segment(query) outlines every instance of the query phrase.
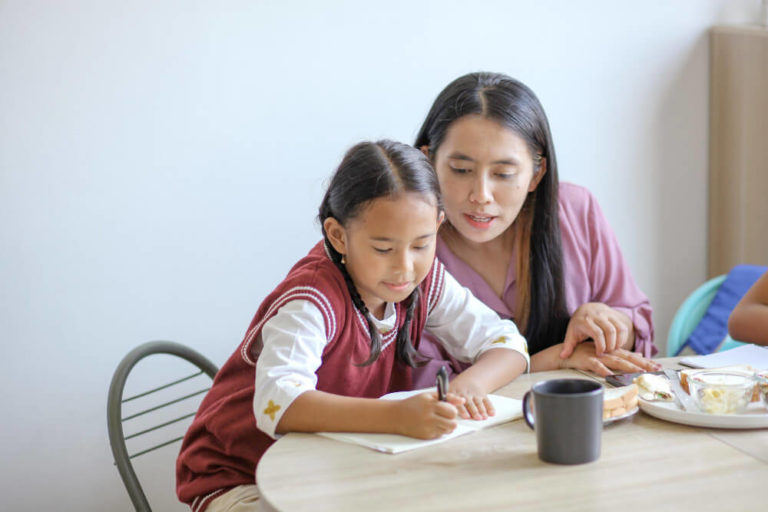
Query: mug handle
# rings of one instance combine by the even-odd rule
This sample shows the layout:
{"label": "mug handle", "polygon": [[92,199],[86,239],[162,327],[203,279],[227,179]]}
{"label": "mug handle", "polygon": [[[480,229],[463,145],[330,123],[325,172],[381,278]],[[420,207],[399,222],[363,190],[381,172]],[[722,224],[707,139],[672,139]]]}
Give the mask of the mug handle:
{"label": "mug handle", "polygon": [[530,390],[525,393],[523,398],[522,405],[522,410],[525,421],[528,426],[533,430],[535,426],[535,422],[531,406],[530,397],[531,399],[532,391]]}

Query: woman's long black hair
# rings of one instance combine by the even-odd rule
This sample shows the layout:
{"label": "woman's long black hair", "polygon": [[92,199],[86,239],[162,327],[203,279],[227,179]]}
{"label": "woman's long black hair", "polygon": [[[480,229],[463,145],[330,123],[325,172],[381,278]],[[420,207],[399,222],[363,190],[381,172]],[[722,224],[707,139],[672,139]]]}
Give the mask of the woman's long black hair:
{"label": "woman's long black hair", "polygon": [[[322,227],[325,220],[332,217],[343,226],[358,216],[370,201],[380,198],[393,198],[403,193],[414,192],[428,196],[434,203],[438,212],[441,208],[438,182],[428,158],[420,151],[408,145],[388,140],[383,140],[376,142],[361,142],[348,151],[332,178],[320,207],[318,218]],[[343,275],[353,303],[367,320],[371,341],[370,357],[361,365],[368,365],[377,360],[381,352],[381,337],[373,321],[371,314],[359,294],[353,281],[342,261],[342,256],[331,244],[323,226],[325,245],[333,262]],[[404,324],[399,330],[396,343],[396,358],[412,367],[424,365],[424,358],[416,350],[410,336],[410,328],[414,312],[419,302],[419,287],[417,286],[406,300],[407,310]]]}
{"label": "woman's long black hair", "polygon": [[427,146],[433,160],[451,124],[464,116],[474,114],[493,120],[510,129],[524,139],[534,160],[534,172],[539,172],[542,160],[546,166],[546,172],[534,192],[529,193],[521,211],[513,226],[517,229],[519,246],[518,283],[519,289],[516,321],[527,338],[531,354],[563,341],[569,319],[564,293],[563,258],[558,213],[558,178],[556,158],[549,125],[544,110],[533,91],[520,82],[503,74],[480,72],[465,75],[453,81],[439,94],[418,133],[415,145],[418,149]]}

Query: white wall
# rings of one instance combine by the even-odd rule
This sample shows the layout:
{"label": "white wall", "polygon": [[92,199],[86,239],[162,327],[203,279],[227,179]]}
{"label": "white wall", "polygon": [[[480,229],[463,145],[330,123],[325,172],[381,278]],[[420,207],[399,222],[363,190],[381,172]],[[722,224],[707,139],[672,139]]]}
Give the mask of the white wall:
{"label": "white wall", "polygon": [[[715,0],[574,1],[284,2],[273,0],[213,2],[168,1],[0,0],[0,336],[3,342],[1,476],[3,510],[128,510],[130,506],[111,461],[105,426],[106,391],[115,365],[130,348],[145,340],[163,338],[186,342],[221,364],[238,343],[260,300],[319,236],[313,219],[325,181],[347,147],[360,139],[386,137],[411,141],[439,89],[458,75],[475,70],[503,71],[524,81],[536,90],[550,117],[563,178],[588,186],[597,196],[622,245],[636,278],[654,305],[658,343],[663,346],[671,316],[682,298],[705,277],[708,26],[757,19],[758,1]],[[157,499],[157,510],[172,510],[171,502]]]}

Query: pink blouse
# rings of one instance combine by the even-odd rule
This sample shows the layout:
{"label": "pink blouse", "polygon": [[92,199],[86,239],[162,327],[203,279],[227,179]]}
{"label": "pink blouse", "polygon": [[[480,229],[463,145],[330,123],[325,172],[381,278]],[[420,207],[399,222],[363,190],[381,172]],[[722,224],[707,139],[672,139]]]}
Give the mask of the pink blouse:
{"label": "pink blouse", "polygon": [[[578,307],[587,302],[599,302],[604,303],[626,314],[633,321],[636,339],[634,350],[649,358],[659,351],[653,343],[652,310],[647,297],[637,286],[623,257],[617,241],[595,198],[586,188],[561,181],[559,188],[559,214],[564,262],[564,288],[568,312],[572,315]],[[453,254],[446,244],[438,237],[437,256],[456,279],[503,318],[512,318],[515,305],[516,281],[515,265],[511,264],[508,270],[502,297],[497,296],[488,283],[466,263]],[[435,373],[441,365],[445,365],[455,373],[464,369],[467,365],[459,365],[440,350],[436,340],[425,332],[418,350],[434,359],[417,373],[414,383],[419,387],[433,386]]]}

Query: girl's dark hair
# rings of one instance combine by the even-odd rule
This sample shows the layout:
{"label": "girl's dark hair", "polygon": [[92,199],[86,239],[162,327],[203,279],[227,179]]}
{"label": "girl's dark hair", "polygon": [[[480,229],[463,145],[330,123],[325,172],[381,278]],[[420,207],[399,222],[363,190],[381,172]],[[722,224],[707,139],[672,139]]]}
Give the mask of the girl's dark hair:
{"label": "girl's dark hair", "polygon": [[534,173],[541,172],[541,164],[546,165],[546,172],[534,192],[529,193],[521,210],[511,229],[515,229],[519,258],[517,265],[517,291],[515,321],[528,340],[530,351],[534,353],[563,340],[569,319],[564,293],[563,260],[558,213],[558,178],[556,158],[548,121],[542,106],[532,90],[520,82],[503,74],[480,72],[465,75],[453,81],[438,95],[417,136],[415,145],[418,149],[428,145],[430,155],[433,160],[451,124],[464,116],[475,114],[495,121],[523,137],[534,160]]}
{"label": "girl's dark hair", "polygon": [[[439,212],[441,208],[438,180],[427,157],[420,151],[408,145],[388,140],[383,140],[376,142],[361,142],[348,151],[332,178],[320,207],[318,218],[321,224],[326,247],[333,263],[337,266],[343,275],[354,305],[367,319],[371,341],[370,357],[361,366],[368,365],[377,360],[381,352],[381,337],[375,326],[371,314],[359,294],[342,260],[342,256],[331,244],[322,223],[331,216],[343,226],[358,216],[371,201],[380,198],[394,198],[404,193],[413,192],[426,195],[433,199]],[[406,300],[407,307],[404,325],[399,330],[396,342],[396,358],[412,367],[424,365],[427,359],[417,352],[410,337],[410,328],[414,312],[419,302],[419,287],[417,286]]]}

